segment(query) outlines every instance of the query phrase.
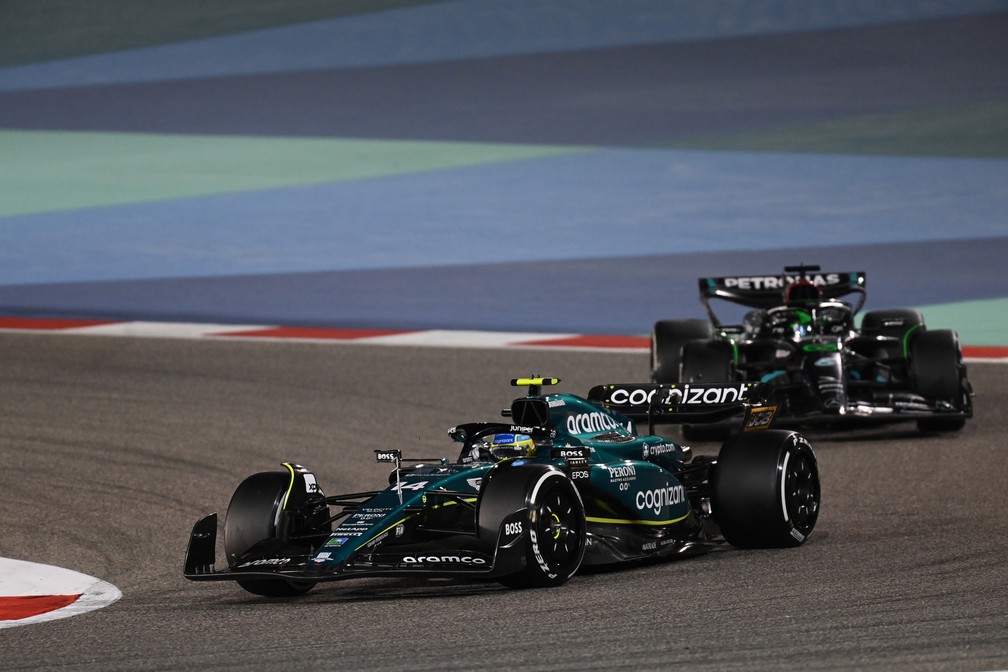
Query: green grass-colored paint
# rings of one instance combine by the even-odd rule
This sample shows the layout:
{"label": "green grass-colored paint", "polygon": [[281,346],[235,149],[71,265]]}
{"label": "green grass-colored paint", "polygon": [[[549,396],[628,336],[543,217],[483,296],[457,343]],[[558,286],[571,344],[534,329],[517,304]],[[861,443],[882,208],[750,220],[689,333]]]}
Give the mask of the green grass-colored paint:
{"label": "green grass-colored paint", "polygon": [[480,143],[185,135],[73,132],[0,131],[0,217],[83,208],[136,203],[375,178],[526,159],[580,151],[574,147]]}

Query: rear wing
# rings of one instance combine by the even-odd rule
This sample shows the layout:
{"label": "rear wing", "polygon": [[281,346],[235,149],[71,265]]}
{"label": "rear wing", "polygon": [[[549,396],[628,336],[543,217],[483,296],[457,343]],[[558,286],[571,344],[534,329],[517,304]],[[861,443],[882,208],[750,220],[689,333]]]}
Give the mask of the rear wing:
{"label": "rear wing", "polygon": [[589,400],[607,409],[637,421],[646,420],[651,434],[656,424],[701,424],[725,420],[742,415],[740,431],[749,431],[770,428],[777,411],[776,406],[766,404],[767,390],[765,385],[758,383],[700,383],[657,384],[653,383],[608,384],[594,386],[588,393]]}
{"label": "rear wing", "polygon": [[852,294],[858,294],[858,299],[851,311],[856,314],[863,306],[866,299],[866,272],[820,272],[817,266],[786,267],[784,274],[777,275],[705,277],[697,280],[701,300],[714,325],[720,324],[710,305],[710,299],[720,299],[756,309],[769,309],[783,304],[785,288],[794,282],[804,279],[819,287],[824,300],[836,300]]}

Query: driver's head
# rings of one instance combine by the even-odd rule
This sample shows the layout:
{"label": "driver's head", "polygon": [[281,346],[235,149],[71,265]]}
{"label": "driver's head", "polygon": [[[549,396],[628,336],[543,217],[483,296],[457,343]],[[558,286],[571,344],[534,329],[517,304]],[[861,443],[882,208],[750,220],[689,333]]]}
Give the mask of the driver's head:
{"label": "driver's head", "polygon": [[499,460],[503,459],[519,457],[529,457],[535,454],[535,444],[530,436],[525,434],[502,433],[495,435],[491,443],[490,451],[494,458]]}
{"label": "driver's head", "polygon": [[822,298],[821,292],[819,288],[811,282],[804,280],[798,280],[788,286],[785,290],[784,298],[785,304],[790,306],[797,305],[805,305],[816,304],[820,302]]}

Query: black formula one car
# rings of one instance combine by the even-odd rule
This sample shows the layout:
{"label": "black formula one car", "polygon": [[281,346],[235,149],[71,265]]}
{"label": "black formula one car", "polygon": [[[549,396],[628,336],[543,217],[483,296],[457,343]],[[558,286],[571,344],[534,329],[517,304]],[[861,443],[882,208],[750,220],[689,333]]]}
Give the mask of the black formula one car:
{"label": "black formula one car", "polygon": [[[787,266],[782,275],[699,278],[699,293],[710,320],[661,320],[653,326],[651,344],[651,380],[661,383],[699,383],[705,381],[746,381],[767,384],[779,409],[777,423],[782,426],[806,426],[814,423],[838,427],[877,422],[915,421],[922,431],[956,431],[972,416],[972,392],[956,331],[927,329],[921,312],[911,309],[876,310],[864,313],[858,330],[854,319],[866,300],[864,272],[823,273],[818,266]],[[713,298],[750,308],[739,324],[722,324],[710,305]]]}
{"label": "black formula one car", "polygon": [[[406,459],[396,448],[376,451],[377,460],[392,465],[388,486],[374,491],[325,496],[311,470],[288,462],[281,471],[256,473],[239,484],[226,511],[223,546],[226,567],[216,568],[217,513],[204,517],[193,527],[184,564],[184,577],[195,581],[232,580],[254,594],[279,597],[301,595],[319,582],[370,576],[444,576],[492,579],[513,587],[543,587],[564,584],[584,564],[617,564],[698,553],[729,544],[740,547],[789,547],[801,545],[813,530],[819,513],[820,489],[816,459],[808,442],[797,432],[769,428],[774,408],[756,405],[761,388],[750,385],[599,385],[584,398],[569,394],[542,394],[542,387],[560,382],[555,378],[530,378],[511,381],[529,390],[501,414],[511,422],[475,422],[452,427],[450,437],[461,444],[457,459]],[[654,423],[723,418],[741,412],[744,430],[727,439],[716,458],[692,456],[689,448],[653,434],[637,434],[636,419]]]}

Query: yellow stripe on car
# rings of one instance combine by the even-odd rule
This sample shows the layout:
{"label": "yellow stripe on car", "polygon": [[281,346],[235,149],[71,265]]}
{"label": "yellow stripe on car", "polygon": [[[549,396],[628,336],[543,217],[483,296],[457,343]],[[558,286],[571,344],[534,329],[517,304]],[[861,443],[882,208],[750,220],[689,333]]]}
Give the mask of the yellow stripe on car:
{"label": "yellow stripe on car", "polygon": [[609,524],[623,524],[653,526],[660,526],[672,524],[680,522],[686,519],[689,513],[681,517],[673,519],[660,521],[656,521],[637,519],[622,519],[594,517],[586,517],[587,521],[592,523]]}

